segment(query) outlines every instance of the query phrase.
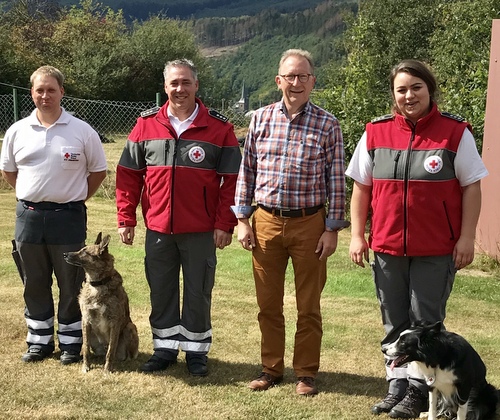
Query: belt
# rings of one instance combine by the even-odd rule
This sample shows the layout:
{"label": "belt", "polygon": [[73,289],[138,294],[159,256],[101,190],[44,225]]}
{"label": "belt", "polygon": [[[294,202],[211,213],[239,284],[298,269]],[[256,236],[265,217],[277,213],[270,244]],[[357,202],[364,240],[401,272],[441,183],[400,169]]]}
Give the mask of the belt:
{"label": "belt", "polygon": [[23,204],[25,208],[31,209],[42,210],[53,210],[70,209],[74,209],[76,208],[81,209],[84,204],[84,201],[78,201],[65,203],[47,202],[32,202],[24,200],[18,200]]}
{"label": "belt", "polygon": [[290,209],[270,208],[259,204],[258,207],[271,214],[275,216],[292,218],[308,216],[317,213],[320,209],[324,208],[324,205],[320,205],[301,209]]}

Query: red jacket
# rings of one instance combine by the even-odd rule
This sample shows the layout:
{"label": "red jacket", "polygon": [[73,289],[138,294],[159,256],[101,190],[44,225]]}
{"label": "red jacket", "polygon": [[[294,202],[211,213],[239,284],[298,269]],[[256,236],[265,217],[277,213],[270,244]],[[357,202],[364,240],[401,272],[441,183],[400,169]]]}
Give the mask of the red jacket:
{"label": "red jacket", "polygon": [[237,221],[229,206],[234,205],[234,193],[241,156],[238,142],[234,134],[233,127],[226,119],[215,111],[210,111],[197,99],[199,113],[189,128],[178,139],[167,115],[168,102],[156,112],[147,112],[139,118],[128,139],[117,168],[116,181],[116,196],[119,226],[137,226],[136,209],[140,201],[146,227],[151,230],[170,234],[204,232],[220,229],[231,233]]}
{"label": "red jacket", "polygon": [[430,113],[414,125],[400,114],[379,118],[366,126],[368,151],[373,161],[372,217],[370,237],[370,247],[375,251],[398,256],[434,256],[451,254],[460,235],[462,215],[462,191],[455,174],[454,159],[464,130],[471,127],[460,118],[439,112],[434,103]]}

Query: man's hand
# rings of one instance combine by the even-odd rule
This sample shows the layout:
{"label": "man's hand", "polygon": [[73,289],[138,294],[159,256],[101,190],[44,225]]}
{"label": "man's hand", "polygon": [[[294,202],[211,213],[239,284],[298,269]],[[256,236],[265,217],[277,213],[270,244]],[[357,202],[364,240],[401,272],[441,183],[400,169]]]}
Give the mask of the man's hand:
{"label": "man's hand", "polygon": [[318,242],[317,247],[315,251],[316,253],[320,253],[319,258],[321,261],[325,260],[336,251],[338,239],[338,231],[325,231],[321,236]]}
{"label": "man's hand", "polygon": [[223,231],[219,229],[215,229],[214,232],[214,242],[216,247],[220,249],[222,249],[227,246],[231,244],[232,240],[232,234],[228,232]]}
{"label": "man's hand", "polygon": [[133,227],[121,227],[117,229],[120,236],[121,242],[128,245],[132,245],[133,243],[134,238],[135,234],[135,228]]}
{"label": "man's hand", "polygon": [[238,219],[238,240],[241,244],[243,248],[250,251],[256,246],[254,234],[248,219]]}

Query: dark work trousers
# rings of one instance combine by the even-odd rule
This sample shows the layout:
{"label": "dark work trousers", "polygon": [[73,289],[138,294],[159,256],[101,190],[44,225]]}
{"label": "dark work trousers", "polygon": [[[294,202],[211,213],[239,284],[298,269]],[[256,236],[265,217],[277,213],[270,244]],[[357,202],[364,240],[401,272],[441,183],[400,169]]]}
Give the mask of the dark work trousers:
{"label": "dark work trousers", "polygon": [[[422,257],[402,257],[376,252],[372,267],[376,291],[380,306],[384,328],[387,336],[381,341],[382,346],[394,342],[399,336],[401,332],[409,328],[415,320],[424,320],[430,322],[444,321],[446,314],[446,304],[451,292],[454,281],[456,270],[451,255]],[[387,379],[389,383],[389,393],[403,395],[409,383],[419,388],[426,395],[428,389],[422,377],[408,369],[406,365],[400,368],[390,369],[390,360],[385,360]]]}
{"label": "dark work trousers", "polygon": [[29,347],[36,346],[47,352],[54,351],[54,303],[52,290],[53,274],[55,275],[59,291],[57,315],[58,327],[57,335],[60,349],[80,351],[82,343],[81,316],[78,297],[84,278],[83,268],[70,265],[63,258],[63,253],[80,250],[84,245],[86,232],[86,208],[83,202],[61,204],[44,202],[34,203],[19,201],[16,207],[16,215],[15,238],[24,274],[24,287],[25,317],[28,328],[27,343]]}
{"label": "dark work trousers", "polygon": [[[150,319],[155,355],[167,359],[176,359],[179,348],[184,351],[205,354],[209,351],[212,340],[211,315],[211,295],[215,280],[216,256],[213,232],[174,234],[164,234],[147,229],[145,249],[145,272],[150,289],[151,309]],[[180,302],[180,274],[182,268],[182,308]]]}

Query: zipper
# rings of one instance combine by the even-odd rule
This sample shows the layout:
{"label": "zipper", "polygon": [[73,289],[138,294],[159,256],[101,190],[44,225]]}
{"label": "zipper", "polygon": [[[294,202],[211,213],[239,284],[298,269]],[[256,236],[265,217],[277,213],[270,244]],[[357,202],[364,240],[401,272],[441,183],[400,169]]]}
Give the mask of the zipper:
{"label": "zipper", "polygon": [[173,230],[174,222],[174,189],[176,169],[176,160],[178,151],[179,139],[180,138],[175,137],[175,144],[172,163],[172,167],[171,188],[171,212],[170,216],[171,224],[170,228],[171,234],[174,234]]}
{"label": "zipper", "polygon": [[403,204],[404,217],[403,240],[403,247],[404,245],[403,253],[405,257],[407,254],[407,234],[408,224],[407,220],[408,216],[408,193],[410,170],[411,160],[412,144],[415,138],[416,124],[410,123],[412,126],[412,131],[407,150],[407,155],[405,163],[404,174],[403,181],[404,179]]}

